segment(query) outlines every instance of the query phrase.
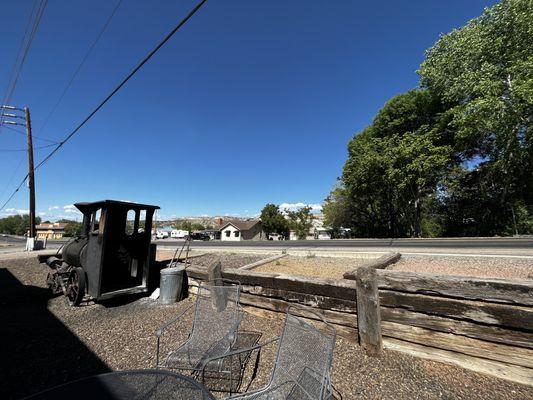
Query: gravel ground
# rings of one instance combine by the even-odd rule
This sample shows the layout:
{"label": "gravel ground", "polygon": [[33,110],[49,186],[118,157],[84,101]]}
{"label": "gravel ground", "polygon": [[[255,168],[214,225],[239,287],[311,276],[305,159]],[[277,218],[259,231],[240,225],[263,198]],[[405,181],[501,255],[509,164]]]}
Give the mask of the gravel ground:
{"label": "gravel ground", "polygon": [[307,257],[287,256],[273,262],[255,268],[254,271],[261,272],[286,273],[296,275],[312,276],[317,277],[342,279],[345,272],[353,270],[366,261],[362,259],[350,258],[316,257]]}
{"label": "gravel ground", "polygon": [[403,256],[398,262],[388,267],[389,270],[417,272],[429,273],[443,275],[454,275],[495,278],[510,279],[533,279],[533,260],[524,259],[502,258],[466,257],[424,256]]}
{"label": "gravel ground", "polygon": [[[0,363],[0,398],[17,399],[64,382],[105,371],[153,367],[155,360],[155,343],[154,332],[160,324],[192,304],[192,298],[170,306],[160,306],[149,298],[125,299],[120,302],[88,305],[76,308],[69,307],[63,297],[51,298],[44,286],[46,269],[32,259],[0,261],[0,313],[2,320],[0,338],[3,348]],[[343,339],[338,339],[335,352],[333,383],[345,400],[363,399],[533,399],[533,387],[527,387],[464,370],[456,367],[415,358],[397,352],[387,351],[379,358],[366,357],[358,346]],[[267,319],[247,313],[242,324],[244,329],[263,333],[261,341],[277,336],[282,326],[281,316],[274,314]],[[267,381],[275,353],[274,345],[262,353],[258,377],[253,383],[252,388],[261,386]],[[167,344],[185,337],[187,330],[182,328],[190,325],[192,313],[187,313],[182,324],[169,333]]]}
{"label": "gravel ground", "polygon": [[226,253],[222,252],[220,253],[208,253],[202,256],[195,258],[191,260],[192,265],[206,267],[210,265],[217,260],[221,260],[220,261],[222,265],[222,269],[229,268],[238,268],[246,265],[260,260],[269,257],[269,255],[261,254],[254,254],[230,253]]}

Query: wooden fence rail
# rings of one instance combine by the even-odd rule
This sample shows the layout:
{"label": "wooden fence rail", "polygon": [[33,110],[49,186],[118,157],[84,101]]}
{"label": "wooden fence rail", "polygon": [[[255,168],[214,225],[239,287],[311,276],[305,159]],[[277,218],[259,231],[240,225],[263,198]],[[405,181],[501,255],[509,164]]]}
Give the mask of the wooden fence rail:
{"label": "wooden fence rail", "polygon": [[[226,269],[221,272],[223,278],[238,281],[242,284],[241,302],[244,307],[257,313],[284,312],[290,304],[299,304],[300,313],[303,318],[315,318],[307,310],[319,312],[325,320],[333,324],[341,336],[351,340],[361,340],[361,344],[372,354],[379,354],[381,335],[385,347],[421,357],[453,364],[521,383],[533,385],[533,282],[451,276],[444,276],[385,270],[375,270],[369,274],[362,274],[359,281],[348,279],[328,279],[234,269]],[[186,269],[190,282],[208,279],[206,269],[193,266]]]}

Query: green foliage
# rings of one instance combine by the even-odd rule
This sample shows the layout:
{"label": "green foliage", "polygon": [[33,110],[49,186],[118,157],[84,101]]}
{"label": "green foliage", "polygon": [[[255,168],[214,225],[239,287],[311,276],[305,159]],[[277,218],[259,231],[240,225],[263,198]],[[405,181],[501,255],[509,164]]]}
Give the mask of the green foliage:
{"label": "green foliage", "polygon": [[272,204],[266,204],[264,208],[262,209],[260,218],[261,220],[262,228],[267,235],[274,234],[285,235],[288,229],[288,225],[287,221],[279,209],[279,206]]}
{"label": "green foliage", "polygon": [[175,229],[188,231],[189,232],[193,231],[206,230],[205,226],[199,223],[188,221],[190,220],[178,220],[174,222],[173,222],[171,226]]}
{"label": "green foliage", "polygon": [[414,90],[394,97],[386,104],[376,117],[373,124],[352,139],[348,146],[348,159],[344,167],[341,184],[334,189],[326,201],[324,209],[327,224],[333,227],[343,226],[353,228],[356,236],[377,237],[420,236],[423,205],[427,197],[434,193],[441,178],[450,167],[452,160],[452,148],[447,134],[442,134],[440,114],[443,106],[425,90]]}
{"label": "green foliage", "polygon": [[[471,21],[464,27],[442,37],[427,53],[426,59],[420,67],[421,83],[447,104],[446,114],[450,119],[450,125],[455,131],[454,153],[463,164],[457,173],[449,177],[450,195],[443,201],[454,210],[451,215],[452,225],[447,231],[452,234],[501,234],[508,230],[515,204],[533,204],[533,150],[532,135],[533,105],[533,7],[531,0],[506,0],[486,10],[482,16]],[[530,218],[526,209],[526,216],[519,215],[524,221]],[[522,228],[527,232],[532,232],[526,223]],[[468,218],[468,224],[460,218]],[[469,216],[464,215],[467,209]]]}
{"label": "green foliage", "polygon": [[[72,220],[64,219],[57,221],[62,223],[66,223],[66,225],[64,231],[64,236],[67,237],[74,237],[80,235],[82,230],[83,224],[80,222]],[[131,229],[133,229],[133,225],[131,222]],[[128,223],[130,222],[129,220]]]}
{"label": "green foliage", "polygon": [[289,221],[289,225],[290,229],[294,230],[298,239],[301,240],[305,240],[312,226],[312,221],[313,217],[311,213],[311,207],[304,207],[300,209],[295,211],[288,211],[287,214]]}
{"label": "green foliage", "polygon": [[[0,232],[6,234],[16,235],[23,236],[28,232],[29,228],[29,215],[25,214],[26,215],[15,215],[0,219]],[[36,224],[40,224],[41,220],[39,217],[36,217]]]}
{"label": "green foliage", "polygon": [[532,222],[533,186],[533,151],[531,123],[533,119],[533,11],[531,0],[504,0],[463,27],[441,37],[429,51],[419,70],[422,88],[394,96],[377,114],[372,124],[354,137],[348,145],[348,156],[341,179],[325,201],[324,210],[326,223],[334,228],[349,227],[355,235],[369,237],[490,235],[533,232]]}

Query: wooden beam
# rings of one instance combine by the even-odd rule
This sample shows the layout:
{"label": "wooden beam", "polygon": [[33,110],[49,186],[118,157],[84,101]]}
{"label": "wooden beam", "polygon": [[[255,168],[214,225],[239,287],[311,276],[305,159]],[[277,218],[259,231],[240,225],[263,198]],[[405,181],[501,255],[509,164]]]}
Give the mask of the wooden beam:
{"label": "wooden beam", "polygon": [[343,274],[343,278],[346,279],[355,280],[357,271],[358,268],[366,267],[370,267],[376,269],[384,269],[390,265],[397,262],[401,258],[401,254],[396,252],[397,253],[388,253],[376,259],[371,260],[366,262],[362,265],[358,267],[357,269],[347,272]]}
{"label": "wooden beam", "polygon": [[382,321],[394,322],[429,329],[440,332],[449,333],[492,342],[533,349],[533,332],[526,332],[518,330],[507,329],[496,326],[482,324],[442,317],[415,312],[400,308],[393,308],[381,307],[381,315]]}
{"label": "wooden beam", "polygon": [[207,271],[208,279],[211,290],[211,294],[217,310],[221,311],[225,309],[227,304],[227,297],[223,289],[220,287],[224,285],[222,278],[222,266],[219,258],[212,263],[208,266]]}
{"label": "wooden beam", "polygon": [[[348,327],[357,328],[357,324],[355,316],[351,314],[328,310],[322,310],[299,304],[297,308],[294,308],[294,314],[311,319],[316,319],[314,313],[318,313],[327,322]],[[282,313],[286,312],[288,307],[296,304],[287,301],[243,293],[241,295],[241,304],[252,306]]]}
{"label": "wooden beam", "polygon": [[359,336],[361,345],[368,355],[376,356],[380,355],[382,348],[381,324],[379,296],[376,278],[376,273],[374,267],[364,267],[357,270],[356,276],[357,292],[357,311]]}
{"label": "wooden beam", "polygon": [[245,293],[266,297],[274,298],[306,305],[317,308],[351,313],[355,314],[357,311],[356,300],[351,301],[334,298],[329,297],[303,293],[294,292],[278,289],[265,288],[260,286],[254,286],[244,285],[241,290]]}
{"label": "wooden beam", "polygon": [[[222,272],[223,278],[240,282],[242,285],[255,286],[260,286],[264,288],[279,289],[294,292],[337,298],[352,301],[356,296],[356,282],[342,279],[329,279],[313,277],[286,275],[288,274],[271,273],[251,271],[236,269],[226,269]],[[194,266],[187,267],[188,274],[193,278],[203,280],[207,279],[207,274],[205,268]]]}
{"label": "wooden beam", "polygon": [[383,341],[385,349],[399,351],[417,357],[458,366],[467,369],[480,373],[488,374],[488,375],[526,385],[533,385],[533,369],[517,366],[495,361],[483,359],[462,354],[404,341],[393,338],[385,337]]}
{"label": "wooden beam", "polygon": [[452,318],[456,319],[477,322],[489,325],[495,325],[527,331],[533,331],[533,308],[518,306],[447,298],[416,294],[398,292],[386,290],[380,290],[380,301],[382,306],[394,308],[402,308],[408,310],[439,316]]}
{"label": "wooden beam", "polygon": [[452,334],[439,332],[417,327],[392,322],[382,321],[382,331],[384,336],[390,337],[410,342],[456,352],[476,357],[498,361],[530,368],[533,368],[533,350],[525,348],[492,343],[485,341]]}
{"label": "wooden beam", "polygon": [[281,255],[276,255],[265,259],[254,262],[238,268],[240,270],[251,270],[265,264],[270,263],[279,259],[287,256],[287,254],[279,254]]}
{"label": "wooden beam", "polygon": [[514,281],[510,280],[438,275],[397,271],[390,271],[383,270],[377,271],[378,277],[378,285],[380,289],[399,291],[413,293],[445,296],[465,299],[521,305],[533,306],[533,281]]}
{"label": "wooden beam", "polygon": [[[283,313],[277,311],[260,308],[254,306],[250,306],[244,305],[243,310],[248,313],[263,318],[267,318],[272,319],[282,317]],[[335,330],[338,336],[351,342],[357,343],[358,338],[357,329],[341,325],[333,324]],[[310,321],[314,321],[306,318],[304,318]]]}

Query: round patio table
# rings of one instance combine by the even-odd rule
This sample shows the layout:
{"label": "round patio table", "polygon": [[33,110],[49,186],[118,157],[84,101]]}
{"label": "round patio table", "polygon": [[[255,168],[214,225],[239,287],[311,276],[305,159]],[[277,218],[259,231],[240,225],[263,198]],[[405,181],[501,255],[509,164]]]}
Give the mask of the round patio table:
{"label": "round patio table", "polygon": [[214,398],[203,385],[189,377],[168,371],[156,370],[138,370],[134,371],[124,371],[107,373],[78,380],[49,389],[27,398],[27,400],[129,400],[149,399],[154,400],[214,400]]}

